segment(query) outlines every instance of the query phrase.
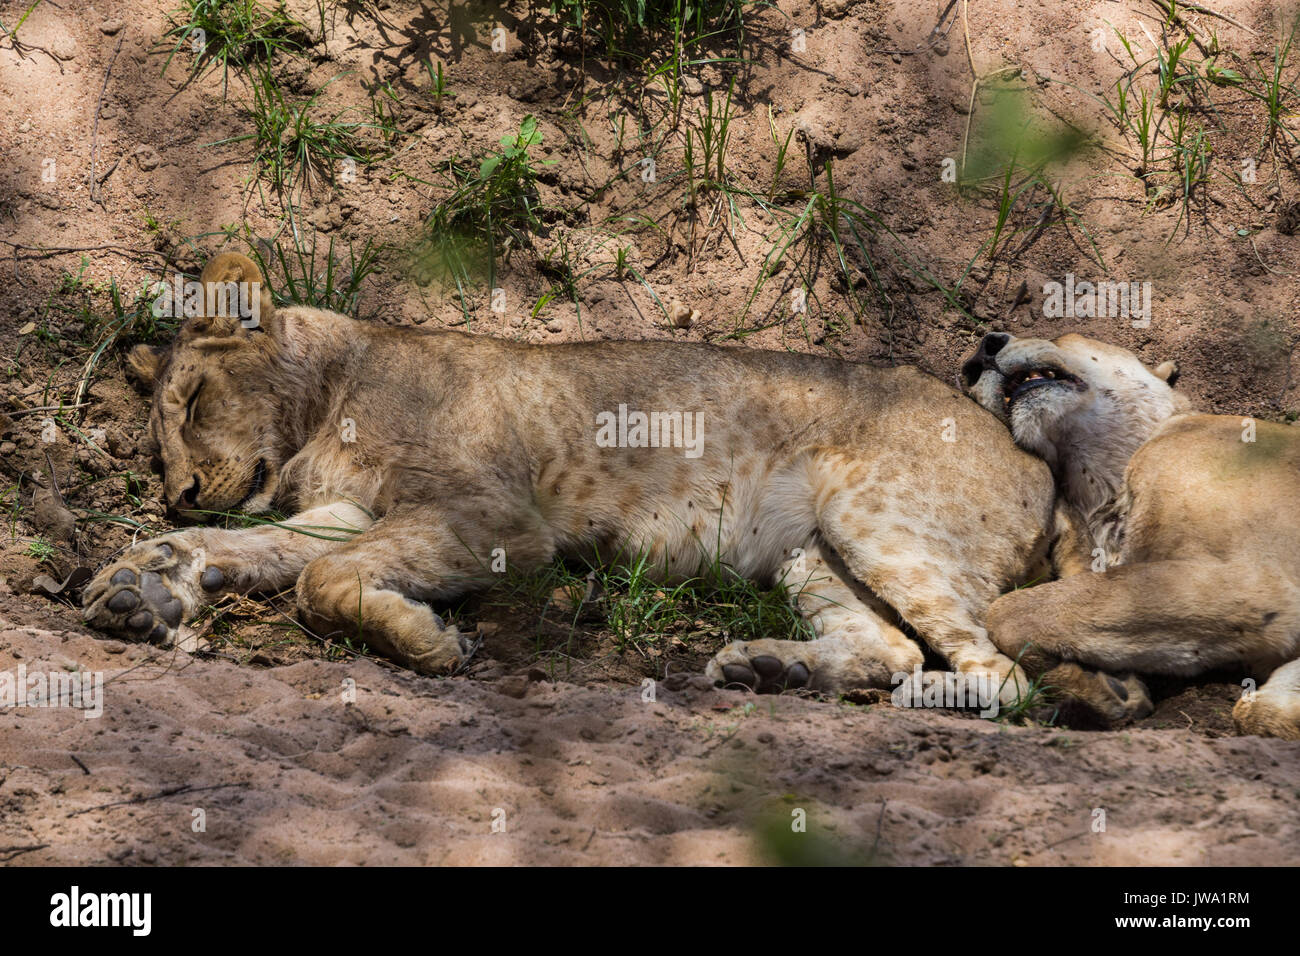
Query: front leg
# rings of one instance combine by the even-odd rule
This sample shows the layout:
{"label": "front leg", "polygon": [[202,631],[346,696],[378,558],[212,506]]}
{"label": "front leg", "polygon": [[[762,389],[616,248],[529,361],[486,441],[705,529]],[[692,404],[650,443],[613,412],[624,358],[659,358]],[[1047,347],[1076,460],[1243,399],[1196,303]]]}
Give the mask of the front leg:
{"label": "front leg", "polygon": [[1088,572],[1003,595],[990,608],[986,622],[995,645],[1046,682],[1089,709],[1091,717],[1110,724],[1143,716],[1153,708],[1135,673],[1193,676],[1220,667],[1239,667],[1254,661],[1275,659],[1296,631],[1297,615],[1274,609],[1300,607],[1293,588],[1279,577],[1267,578],[1251,565],[1197,558],[1122,565],[1102,572]]}
{"label": "front leg", "polygon": [[251,529],[231,530],[195,527],[176,532],[138,544],[100,571],[82,592],[86,621],[98,629],[136,639],[170,644],[175,638],[180,625],[222,592],[278,591],[292,586],[307,563],[352,539],[371,525],[373,518],[356,504],[342,502],[305,511],[284,522]]}
{"label": "front leg", "polygon": [[492,570],[495,549],[514,567],[525,572],[549,561],[555,552],[552,535],[535,510],[525,503],[504,508],[504,494],[479,502],[463,493],[454,512],[431,506],[394,507],[367,534],[312,561],[299,576],[296,589],[300,619],[318,636],[351,639],[423,674],[444,674],[464,663],[473,643],[433,611],[428,602],[449,600],[467,592],[489,586],[500,576]]}
{"label": "front leg", "polygon": [[1039,652],[1057,660],[1074,662],[1113,671],[1192,676],[1219,667],[1229,667],[1268,656],[1287,645],[1298,616],[1283,610],[1300,606],[1295,590],[1279,577],[1267,578],[1257,566],[1216,561],[1209,557],[1121,565],[1105,571],[1085,573],[1003,595],[989,609],[986,626],[1000,651],[1014,658]]}

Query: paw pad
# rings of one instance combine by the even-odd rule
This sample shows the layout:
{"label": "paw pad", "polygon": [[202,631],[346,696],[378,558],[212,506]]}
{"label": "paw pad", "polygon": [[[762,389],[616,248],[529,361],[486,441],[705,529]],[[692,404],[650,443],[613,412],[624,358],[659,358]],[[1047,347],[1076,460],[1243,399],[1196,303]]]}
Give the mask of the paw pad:
{"label": "paw pad", "polygon": [[[176,560],[177,552],[171,544],[150,542],[130,551],[117,565],[104,570],[82,591],[87,621],[99,629],[124,635],[136,640],[165,641],[180,625],[186,614],[187,600],[192,607],[197,593],[190,570]],[[214,590],[226,583],[224,574],[219,568],[207,568],[201,576],[200,583],[208,590]]]}
{"label": "paw pad", "polygon": [[109,609],[117,613],[124,613],[132,610],[138,605],[139,601],[135,594],[127,590],[121,590],[108,601],[107,605]]}
{"label": "paw pad", "polygon": [[751,689],[758,693],[775,693],[807,686],[811,676],[809,669],[801,662],[796,661],[787,666],[779,659],[770,655],[759,655],[750,659],[749,664],[722,664],[722,686],[740,685]]}

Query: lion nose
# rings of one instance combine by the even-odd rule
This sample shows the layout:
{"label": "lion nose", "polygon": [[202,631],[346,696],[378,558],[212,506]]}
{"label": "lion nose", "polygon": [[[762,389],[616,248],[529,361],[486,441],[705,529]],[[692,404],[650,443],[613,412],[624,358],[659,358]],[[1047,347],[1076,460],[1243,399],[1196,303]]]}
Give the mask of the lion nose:
{"label": "lion nose", "polygon": [[1005,333],[989,333],[984,336],[976,353],[973,357],[963,364],[961,373],[963,381],[967,388],[973,387],[986,369],[997,367],[992,359],[1008,344],[1012,336]]}
{"label": "lion nose", "polygon": [[195,475],[191,484],[180,492],[174,505],[176,510],[193,510],[197,505],[197,498],[200,487],[199,477]]}
{"label": "lion nose", "polygon": [[985,335],[981,343],[978,354],[992,357],[999,353],[1011,339],[1011,335],[1006,333],[990,333]]}

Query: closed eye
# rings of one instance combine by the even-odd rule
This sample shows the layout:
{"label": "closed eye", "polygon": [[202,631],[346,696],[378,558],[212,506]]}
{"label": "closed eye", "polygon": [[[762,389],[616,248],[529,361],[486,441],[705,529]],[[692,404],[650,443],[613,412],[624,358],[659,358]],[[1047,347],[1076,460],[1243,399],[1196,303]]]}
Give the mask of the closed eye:
{"label": "closed eye", "polygon": [[198,398],[203,386],[201,382],[191,395],[186,404],[186,415],[185,419],[187,423],[192,422]]}

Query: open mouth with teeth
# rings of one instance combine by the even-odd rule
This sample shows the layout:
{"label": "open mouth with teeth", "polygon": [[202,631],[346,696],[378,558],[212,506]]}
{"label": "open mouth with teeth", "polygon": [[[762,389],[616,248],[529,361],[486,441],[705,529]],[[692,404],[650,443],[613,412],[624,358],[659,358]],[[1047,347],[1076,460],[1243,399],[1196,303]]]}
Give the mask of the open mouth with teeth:
{"label": "open mouth with teeth", "polygon": [[241,507],[261,492],[265,487],[267,476],[267,468],[265,459],[259,459],[255,467],[252,482],[248,492],[236,507]]}
{"label": "open mouth with teeth", "polygon": [[1077,378],[1061,370],[1048,367],[1040,367],[1022,370],[1006,378],[1003,388],[1004,406],[1009,408],[1015,401],[1036,388],[1063,383],[1077,386],[1080,382]]}

